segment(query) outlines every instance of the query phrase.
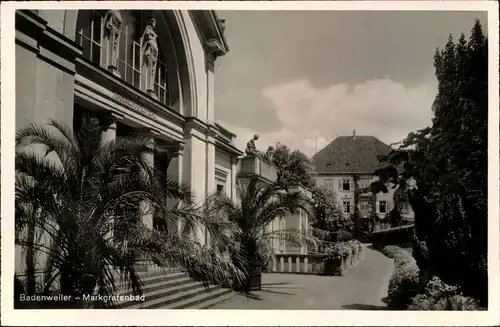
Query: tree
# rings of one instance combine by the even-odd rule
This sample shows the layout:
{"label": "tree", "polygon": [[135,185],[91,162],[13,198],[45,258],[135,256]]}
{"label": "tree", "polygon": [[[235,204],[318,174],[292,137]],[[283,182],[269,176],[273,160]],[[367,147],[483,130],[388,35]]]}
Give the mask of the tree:
{"label": "tree", "polygon": [[270,146],[264,155],[265,158],[275,165],[278,171],[278,182],[287,184],[288,185],[301,185],[307,188],[312,188],[314,185],[313,174],[314,176],[314,166],[310,158],[299,150],[292,150],[287,146],[278,142],[277,142],[275,147]]}
{"label": "tree", "polygon": [[398,227],[404,224],[403,218],[401,214],[401,205],[408,202],[408,197],[406,191],[403,187],[398,187],[395,191],[393,197],[394,204],[394,208],[389,212],[389,216],[388,216],[391,227]]}
{"label": "tree", "polygon": [[[462,34],[456,44],[451,35],[444,49],[436,51],[435,60],[436,76],[438,80],[438,93],[432,107],[434,114],[432,126],[409,134],[400,147],[381,160],[392,164],[389,168],[376,171],[382,181],[390,181],[406,189],[411,178],[416,182],[416,188],[407,188],[406,192],[415,215],[415,237],[414,244],[420,248],[414,249],[414,254],[425,253],[425,258],[417,258],[421,271],[427,279],[435,275],[442,279],[447,284],[460,286],[465,294],[479,299],[482,305],[487,305],[487,131],[488,99],[487,88],[488,72],[487,39],[484,35],[479,21],[476,21],[468,42]],[[403,171],[399,173],[394,171],[397,165],[403,165]]]}
{"label": "tree", "polygon": [[332,191],[324,187],[314,187],[312,190],[312,206],[313,210],[311,218],[311,224],[314,229],[318,230],[319,234],[325,234],[322,232],[332,232],[340,230],[348,225],[348,219],[345,218],[343,213],[336,200],[336,194]]}
{"label": "tree", "polygon": [[284,241],[293,245],[315,244],[316,239],[303,231],[292,228],[281,229],[269,231],[268,226],[276,218],[290,214],[294,214],[300,209],[309,212],[310,202],[301,192],[289,190],[281,184],[263,184],[256,178],[252,178],[248,184],[242,183],[238,184],[240,195],[240,203],[236,204],[232,199],[224,195],[212,196],[207,203],[210,212],[214,212],[226,218],[231,225],[230,233],[239,246],[235,251],[243,260],[236,260],[234,264],[246,273],[247,279],[242,288],[247,291],[252,276],[251,271],[252,267],[264,264],[274,257],[274,252],[272,246],[274,240]]}
{"label": "tree", "polygon": [[[49,125],[33,124],[19,131],[16,137],[16,201],[15,205],[16,243],[25,250],[27,281],[22,291],[29,294],[55,292],[67,295],[95,294],[106,295],[116,294],[116,276],[120,275],[137,295],[142,292],[141,282],[135,266],[143,260],[152,261],[162,266],[182,266],[191,274],[203,280],[207,286],[209,282],[237,284],[244,279],[242,272],[229,262],[225,261],[217,251],[200,246],[188,236],[194,228],[205,226],[217,242],[231,245],[231,241],[221,231],[227,226],[214,216],[206,217],[204,212],[191,201],[192,197],[188,189],[167,176],[159,178],[163,173],[150,167],[143,158],[144,154],[161,154],[163,150],[157,147],[153,149],[148,138],[140,135],[124,138],[120,137],[106,144],[101,144],[101,127],[97,119],[85,117],[78,131],[73,132],[70,128],[56,121],[51,121]],[[148,229],[138,218],[148,210],[154,210],[157,226],[163,221],[167,227],[181,218],[184,223],[184,231],[181,235]],[[45,279],[39,291],[35,286],[34,267],[41,263],[36,260],[44,253],[48,261]],[[169,210],[165,204],[166,197],[182,201]],[[145,201],[151,205],[144,206]]]}

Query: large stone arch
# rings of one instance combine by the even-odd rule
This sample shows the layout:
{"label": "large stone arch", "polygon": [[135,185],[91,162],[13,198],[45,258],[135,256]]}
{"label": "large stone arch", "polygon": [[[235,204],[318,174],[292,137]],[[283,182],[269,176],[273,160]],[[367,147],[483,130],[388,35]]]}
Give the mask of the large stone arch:
{"label": "large stone arch", "polygon": [[[196,97],[197,91],[194,64],[194,59],[192,53],[192,47],[191,42],[196,41],[190,39],[185,25],[184,16],[180,10],[167,10],[162,12],[164,19],[164,23],[169,26],[169,30],[175,50],[174,54],[178,65],[179,90],[182,103],[179,107],[180,113],[186,116],[195,116],[196,110]],[[76,29],[78,17],[78,10],[65,10],[62,16],[63,25],[61,33],[71,40],[75,41]]]}

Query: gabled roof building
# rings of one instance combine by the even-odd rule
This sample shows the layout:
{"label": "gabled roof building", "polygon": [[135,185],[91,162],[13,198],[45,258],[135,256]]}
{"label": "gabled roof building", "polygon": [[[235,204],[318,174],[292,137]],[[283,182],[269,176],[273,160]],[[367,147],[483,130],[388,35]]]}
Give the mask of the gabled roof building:
{"label": "gabled roof building", "polygon": [[[376,178],[373,173],[383,166],[379,161],[378,156],[387,154],[391,151],[391,147],[373,136],[357,136],[354,130],[353,136],[339,136],[312,157],[316,171],[316,186],[322,186],[334,192],[338,202],[347,217],[354,212],[354,175],[359,176],[359,187],[364,188],[370,185]],[[395,190],[390,188],[388,193],[380,193],[376,195],[374,210],[383,222],[388,214],[394,207],[393,195]],[[371,211],[371,193],[365,193],[360,196],[359,206],[362,217],[369,218]],[[400,210],[404,219],[413,220],[413,213],[408,203],[401,203]],[[370,219],[365,219],[365,228],[379,228],[380,226],[370,226]]]}

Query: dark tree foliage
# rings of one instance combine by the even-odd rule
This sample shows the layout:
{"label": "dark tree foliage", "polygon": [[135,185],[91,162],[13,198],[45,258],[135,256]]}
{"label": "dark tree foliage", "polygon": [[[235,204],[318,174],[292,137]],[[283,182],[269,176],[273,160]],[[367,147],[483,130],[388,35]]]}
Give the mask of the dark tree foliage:
{"label": "dark tree foliage", "polygon": [[314,187],[314,182],[313,178],[314,172],[314,166],[310,158],[305,154],[299,150],[292,150],[287,146],[279,142],[273,147],[271,145],[263,155],[263,158],[271,162],[277,168],[278,178],[278,182],[287,185],[301,185],[307,188],[311,188]]}
{"label": "dark tree foliage", "polygon": [[[437,50],[434,59],[435,70],[438,81],[438,93],[432,107],[434,114],[432,126],[408,135],[399,149],[382,158],[381,162],[389,163],[390,167],[377,171],[381,184],[372,186],[377,191],[384,191],[381,183],[391,181],[406,191],[410,203],[415,213],[415,225],[414,252],[422,274],[426,278],[436,275],[449,284],[459,285],[465,294],[477,298],[485,305],[487,301],[487,127],[488,103],[487,82],[488,74],[487,39],[483,33],[480,22],[476,21],[468,41],[463,34],[456,43],[450,35],[445,48]],[[416,181],[416,188],[408,187],[408,180]],[[404,167],[401,171],[396,170],[395,166]]]}
{"label": "dark tree foliage", "polygon": [[389,218],[388,216],[391,226],[392,227],[398,227],[404,224],[402,216],[398,207],[396,205],[389,213]]}

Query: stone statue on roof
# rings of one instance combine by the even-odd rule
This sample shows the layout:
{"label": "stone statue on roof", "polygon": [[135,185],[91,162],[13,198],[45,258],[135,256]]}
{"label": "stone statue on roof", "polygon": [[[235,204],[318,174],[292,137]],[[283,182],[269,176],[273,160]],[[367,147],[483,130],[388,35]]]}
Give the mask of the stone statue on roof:
{"label": "stone statue on roof", "polygon": [[257,134],[255,134],[252,139],[248,142],[247,141],[245,153],[248,155],[256,156],[258,155],[258,151],[255,144],[255,141],[259,139],[259,135]]}

